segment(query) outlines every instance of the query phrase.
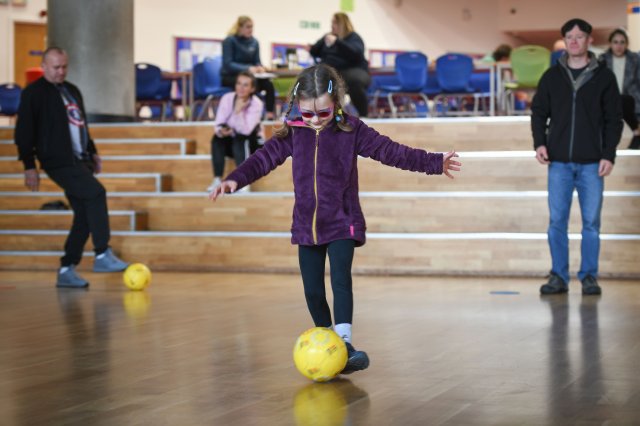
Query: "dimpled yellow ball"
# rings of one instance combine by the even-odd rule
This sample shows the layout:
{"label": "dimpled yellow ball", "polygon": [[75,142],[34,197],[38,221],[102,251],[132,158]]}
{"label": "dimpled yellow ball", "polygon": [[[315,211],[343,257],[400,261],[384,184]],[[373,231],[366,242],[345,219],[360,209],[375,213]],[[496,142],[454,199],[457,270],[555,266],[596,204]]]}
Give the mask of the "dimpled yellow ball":
{"label": "dimpled yellow ball", "polygon": [[347,351],[346,346],[342,339],[332,330],[322,327],[316,327],[303,332],[296,341],[293,351],[294,362],[298,371],[306,377],[317,382],[322,382],[330,380],[339,374],[345,367],[347,360]]}
{"label": "dimpled yellow ball", "polygon": [[123,280],[125,285],[131,290],[137,291],[145,289],[150,283],[151,279],[151,272],[147,266],[141,263],[135,263],[130,265],[129,265],[123,274]]}

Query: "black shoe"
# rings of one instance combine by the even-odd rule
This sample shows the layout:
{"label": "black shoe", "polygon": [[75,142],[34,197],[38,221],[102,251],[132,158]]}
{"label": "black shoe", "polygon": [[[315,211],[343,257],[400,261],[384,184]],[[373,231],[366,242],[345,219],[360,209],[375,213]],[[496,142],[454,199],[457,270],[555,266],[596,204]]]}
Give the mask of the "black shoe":
{"label": "black shoe", "polygon": [[597,279],[590,275],[587,275],[582,281],[582,295],[599,295],[602,293],[601,288],[598,284]]}
{"label": "black shoe", "polygon": [[341,374],[350,374],[354,372],[366,369],[369,365],[369,359],[367,354],[363,351],[359,351],[354,348],[349,342],[345,342],[347,348],[348,354],[348,359],[346,365]]}
{"label": "black shoe", "polygon": [[632,139],[630,144],[628,147],[628,149],[640,149],[640,135],[634,135]]}
{"label": "black shoe", "polygon": [[540,293],[544,295],[557,294],[563,294],[568,292],[568,285],[557,275],[551,272],[548,282],[540,287]]}

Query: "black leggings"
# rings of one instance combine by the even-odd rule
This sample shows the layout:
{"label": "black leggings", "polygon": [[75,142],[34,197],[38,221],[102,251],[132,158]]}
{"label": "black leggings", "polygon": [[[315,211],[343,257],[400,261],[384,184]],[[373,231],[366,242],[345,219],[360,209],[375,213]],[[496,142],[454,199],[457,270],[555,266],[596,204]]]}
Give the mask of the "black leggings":
{"label": "black leggings", "polygon": [[635,100],[632,96],[628,95],[621,95],[622,105],[623,119],[629,126],[634,132],[639,126],[638,116],[636,115],[635,106]]}
{"label": "black leggings", "polygon": [[351,99],[351,102],[358,112],[360,117],[366,117],[368,114],[368,100],[367,89],[371,82],[370,74],[365,70],[358,68],[351,68],[339,71],[346,84],[348,93]]}
{"label": "black leggings", "polygon": [[45,170],[48,176],[63,189],[74,213],[72,225],[64,247],[65,254],[61,259],[61,266],[77,265],[81,260],[85,244],[91,234],[96,255],[107,250],[110,237],[110,229],[106,196],[106,191],[102,184],[96,179],[90,167],[79,161],[76,165]]}
{"label": "black leggings", "polygon": [[351,324],[353,315],[353,299],[351,269],[353,260],[355,244],[355,240],[337,240],[324,245],[312,246],[299,245],[299,262],[307,305],[315,325],[319,327],[330,327],[332,323],[331,312],[326,299],[325,282],[325,262],[328,251],[330,266],[331,285],[333,293],[334,305],[334,316],[336,324],[346,323]]}
{"label": "black leggings", "polygon": [[250,135],[235,134],[235,136],[221,137],[214,135],[211,141],[211,146],[212,162],[214,173],[214,177],[222,178],[224,173],[225,161],[225,156],[232,156],[237,166],[241,164],[251,152],[255,151],[257,144],[257,129]]}

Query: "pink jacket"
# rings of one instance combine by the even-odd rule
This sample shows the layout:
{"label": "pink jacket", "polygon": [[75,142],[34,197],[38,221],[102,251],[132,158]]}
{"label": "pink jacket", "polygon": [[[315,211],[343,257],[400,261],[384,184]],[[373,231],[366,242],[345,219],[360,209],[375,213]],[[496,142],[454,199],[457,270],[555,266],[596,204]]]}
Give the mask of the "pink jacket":
{"label": "pink jacket", "polygon": [[236,133],[247,135],[251,134],[255,127],[260,123],[263,112],[263,103],[261,99],[255,95],[253,95],[247,107],[238,114],[234,114],[234,106],[235,92],[231,92],[222,96],[215,117],[215,131],[217,135],[221,124],[226,124]]}

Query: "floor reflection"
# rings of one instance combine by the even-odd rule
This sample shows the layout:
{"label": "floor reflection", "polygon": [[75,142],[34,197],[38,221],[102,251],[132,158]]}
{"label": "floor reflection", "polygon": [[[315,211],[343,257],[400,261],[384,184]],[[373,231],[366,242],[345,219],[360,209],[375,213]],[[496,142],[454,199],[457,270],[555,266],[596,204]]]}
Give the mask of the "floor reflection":
{"label": "floor reflection", "polygon": [[[555,422],[560,422],[581,419],[599,419],[608,417],[596,404],[606,393],[602,375],[602,356],[600,346],[598,315],[599,296],[582,297],[579,309],[579,326],[571,325],[572,313],[570,307],[570,298],[564,294],[557,296],[542,296],[541,301],[549,306],[551,315],[548,344],[548,404],[549,410],[548,417]],[[580,337],[579,342],[575,342],[576,335]]]}
{"label": "floor reflection", "polygon": [[[50,349],[65,355],[58,358],[55,372],[38,390],[51,396],[51,388],[55,388],[54,397],[48,398],[45,404],[57,409],[52,411],[60,418],[48,418],[49,425],[67,417],[64,410],[84,403],[88,400],[93,401],[92,409],[100,409],[100,405],[110,392],[105,373],[111,369],[109,344],[111,327],[109,307],[106,301],[96,298],[90,292],[71,289],[58,289],[56,293],[62,319],[66,329],[67,342],[59,341]],[[34,424],[33,413],[25,413],[24,424]],[[44,407],[40,406],[36,413]],[[83,416],[79,415],[77,421]]]}
{"label": "floor reflection", "polygon": [[137,321],[144,319],[148,315],[150,307],[150,302],[151,302],[149,294],[145,291],[128,291],[123,294],[123,305],[128,317],[132,320]]}
{"label": "floor reflection", "polygon": [[294,399],[294,415],[297,426],[337,426],[361,424],[369,424],[369,418],[368,414],[370,405],[368,393],[354,384],[349,379],[340,378],[324,383],[311,383],[299,389],[296,393]]}

